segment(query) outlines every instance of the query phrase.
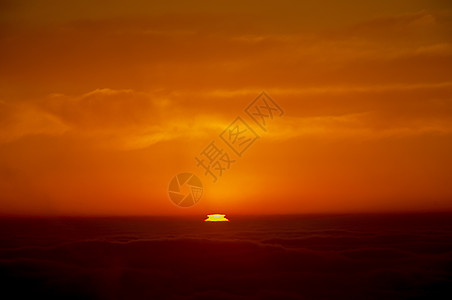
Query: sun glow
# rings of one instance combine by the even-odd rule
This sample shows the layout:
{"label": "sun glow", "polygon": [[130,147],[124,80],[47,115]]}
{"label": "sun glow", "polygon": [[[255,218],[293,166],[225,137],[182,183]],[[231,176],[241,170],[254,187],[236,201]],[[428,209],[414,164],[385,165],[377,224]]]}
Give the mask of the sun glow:
{"label": "sun glow", "polygon": [[203,221],[207,222],[229,222],[229,221],[225,216],[224,214],[211,214],[206,216],[208,216],[208,218]]}

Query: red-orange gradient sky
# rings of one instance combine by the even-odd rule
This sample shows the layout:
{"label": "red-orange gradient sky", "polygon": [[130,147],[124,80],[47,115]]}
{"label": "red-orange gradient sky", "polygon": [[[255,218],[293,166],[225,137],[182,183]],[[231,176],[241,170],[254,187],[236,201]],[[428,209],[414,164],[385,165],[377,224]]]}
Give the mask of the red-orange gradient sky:
{"label": "red-orange gradient sky", "polygon": [[[143,215],[224,213],[228,214],[411,211],[452,211],[452,6],[449,1],[406,0],[398,1],[286,1],[99,1],[9,0],[0,3],[0,214],[51,215]],[[196,165],[195,158],[263,89],[284,109],[285,115],[271,124],[268,131],[213,185]],[[167,194],[168,183],[173,176],[185,171],[198,173],[206,188],[204,198],[193,208],[181,209],[171,203]]]}

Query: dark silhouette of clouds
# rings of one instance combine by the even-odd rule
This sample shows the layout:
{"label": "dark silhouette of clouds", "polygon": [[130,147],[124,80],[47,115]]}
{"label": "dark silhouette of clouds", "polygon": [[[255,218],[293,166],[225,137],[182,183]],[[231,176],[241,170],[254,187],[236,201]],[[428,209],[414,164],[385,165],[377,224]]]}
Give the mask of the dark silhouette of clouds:
{"label": "dark silhouette of clouds", "polygon": [[53,299],[61,298],[76,299],[210,299],[349,299],[353,298],[382,299],[406,299],[444,296],[451,293],[446,287],[452,282],[452,225],[449,215],[331,216],[266,217],[234,220],[229,224],[205,224],[197,220],[169,218],[72,218],[2,219],[0,247],[0,280],[5,284],[6,292],[12,292],[20,298],[38,295]]}

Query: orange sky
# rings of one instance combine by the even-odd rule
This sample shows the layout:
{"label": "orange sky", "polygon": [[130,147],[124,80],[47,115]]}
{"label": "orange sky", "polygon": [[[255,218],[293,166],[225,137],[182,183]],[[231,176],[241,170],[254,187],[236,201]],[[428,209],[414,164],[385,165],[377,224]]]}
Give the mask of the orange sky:
{"label": "orange sky", "polygon": [[[452,6],[446,1],[209,1],[94,1],[0,1],[0,214],[51,215],[123,215],[200,214],[222,212],[226,214],[411,211],[452,210]],[[285,114],[271,123],[267,131],[214,185],[196,165],[195,157],[228,126],[263,89],[284,109]],[[177,208],[168,198],[167,190],[170,179],[179,172],[196,172],[205,185],[204,196],[196,206],[186,209]]]}

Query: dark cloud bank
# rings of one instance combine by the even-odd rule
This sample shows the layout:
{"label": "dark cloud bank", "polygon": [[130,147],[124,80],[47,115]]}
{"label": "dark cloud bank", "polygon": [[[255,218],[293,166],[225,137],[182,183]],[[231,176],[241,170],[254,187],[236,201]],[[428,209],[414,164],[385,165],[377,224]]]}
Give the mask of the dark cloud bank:
{"label": "dark cloud bank", "polygon": [[426,298],[450,299],[452,282],[452,215],[442,214],[412,215],[297,216],[245,217],[232,217],[232,223],[208,224],[194,218],[6,218],[0,219],[0,280],[4,294],[12,295],[15,300],[36,297],[51,299],[418,299]]}

